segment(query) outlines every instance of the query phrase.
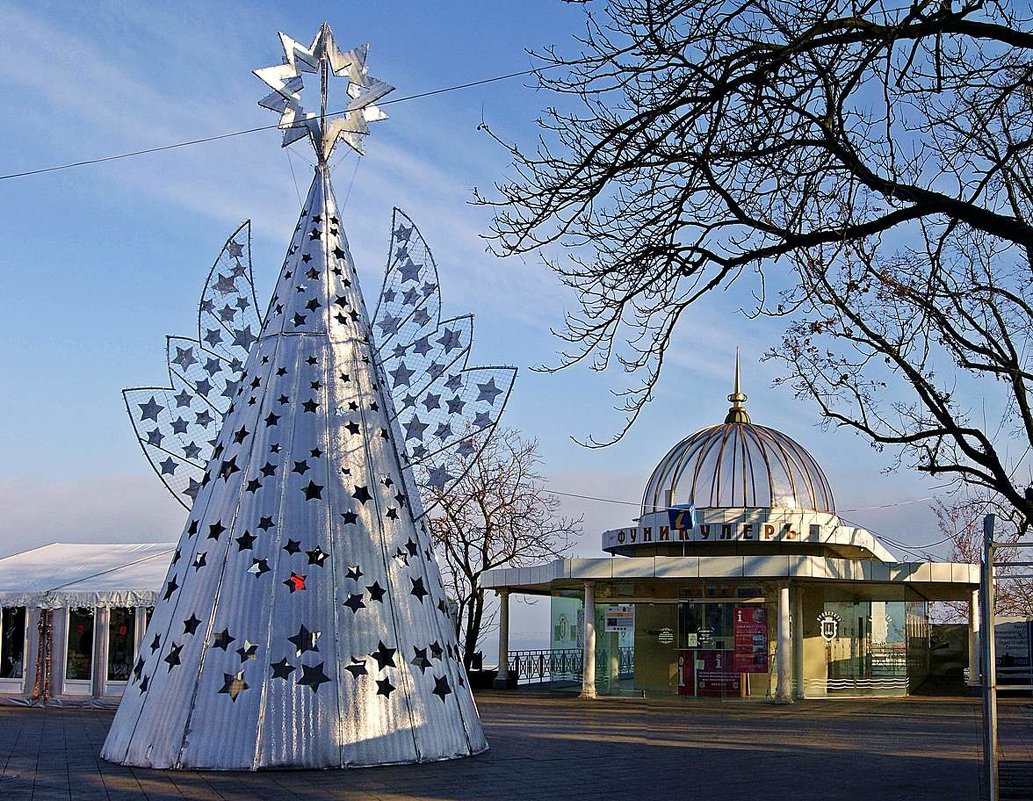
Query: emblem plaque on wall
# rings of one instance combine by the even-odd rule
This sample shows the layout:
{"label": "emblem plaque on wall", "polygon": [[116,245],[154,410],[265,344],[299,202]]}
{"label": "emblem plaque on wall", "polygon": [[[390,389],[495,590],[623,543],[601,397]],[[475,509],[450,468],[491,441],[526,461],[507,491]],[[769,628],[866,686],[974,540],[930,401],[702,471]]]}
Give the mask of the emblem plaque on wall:
{"label": "emblem plaque on wall", "polygon": [[842,619],[834,612],[824,611],[817,616],[821,638],[830,645],[838,636],[839,625]]}

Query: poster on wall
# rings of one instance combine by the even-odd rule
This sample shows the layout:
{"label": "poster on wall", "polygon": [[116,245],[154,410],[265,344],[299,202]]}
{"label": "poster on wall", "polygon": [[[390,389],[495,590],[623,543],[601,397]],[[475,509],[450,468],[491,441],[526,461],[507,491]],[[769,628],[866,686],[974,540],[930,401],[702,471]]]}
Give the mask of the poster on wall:
{"label": "poster on wall", "polygon": [[1010,678],[1013,683],[1018,683],[1019,675],[1024,680],[1033,660],[1033,643],[1031,639],[1033,622],[1017,618],[999,618],[995,627],[996,661],[999,680],[1007,683]]}
{"label": "poster on wall", "polygon": [[737,673],[768,673],[768,632],[767,611],[765,607],[755,606],[738,606],[734,608],[733,627],[734,654],[733,668]]}
{"label": "poster on wall", "polygon": [[634,607],[629,604],[623,604],[619,605],[611,605],[606,608],[605,619],[605,632],[611,632],[621,633],[634,631]]}
{"label": "poster on wall", "polygon": [[717,650],[695,651],[695,668],[696,694],[702,696],[739,696],[741,689],[741,672],[734,667],[734,655],[733,651]]}

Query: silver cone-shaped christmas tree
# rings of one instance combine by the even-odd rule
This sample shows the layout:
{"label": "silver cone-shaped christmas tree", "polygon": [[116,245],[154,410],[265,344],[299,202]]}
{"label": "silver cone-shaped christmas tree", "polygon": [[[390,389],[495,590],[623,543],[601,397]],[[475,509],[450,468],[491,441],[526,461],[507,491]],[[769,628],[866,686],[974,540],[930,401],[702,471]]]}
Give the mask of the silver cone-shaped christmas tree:
{"label": "silver cone-shaped christmas tree", "polygon": [[[287,64],[256,72],[275,89],[263,103],[282,112],[286,143],[308,133],[316,147],[319,165],[257,340],[247,328],[247,356],[240,378],[227,392],[231,398],[208,465],[194,491],[191,511],[132,675],[103,748],[103,758],[124,764],[165,768],[250,769],[269,767],[343,767],[446,759],[478,753],[487,747],[464,671],[406,448],[406,439],[423,436],[426,425],[415,415],[399,418],[359,288],[326,164],[335,143],[341,137],[357,148],[368,121],[384,117],[371,103],[391,89],[366,74],[364,49],[341,53],[325,25],[308,49],[283,36]],[[330,122],[326,114],[326,87],[332,74],[349,77],[349,112]],[[320,115],[306,115],[300,104],[301,72],[314,74],[322,87]],[[418,293],[422,290],[411,258],[395,260],[399,281]],[[152,396],[140,404],[139,419],[156,421],[169,410]],[[493,380],[473,385],[481,403],[494,402],[500,391]],[[443,370],[428,380],[446,383],[454,378]],[[459,345],[446,333],[437,349]],[[455,382],[477,380],[458,371]],[[411,236],[404,224],[395,241]]]}

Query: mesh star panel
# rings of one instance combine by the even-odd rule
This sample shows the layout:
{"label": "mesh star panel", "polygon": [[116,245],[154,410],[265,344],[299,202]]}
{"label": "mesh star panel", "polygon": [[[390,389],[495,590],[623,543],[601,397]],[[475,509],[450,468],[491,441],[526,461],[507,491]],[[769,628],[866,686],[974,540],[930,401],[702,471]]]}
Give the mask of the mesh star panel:
{"label": "mesh star panel", "polygon": [[[387,377],[404,448],[403,459],[412,466],[412,480],[427,499],[429,487],[445,491],[464,475],[503,413],[517,371],[511,367],[472,367],[468,364],[473,338],[473,316],[467,315],[442,320],[437,269],[432,254],[410,218],[396,208],[385,276],[371,328],[377,358]],[[154,470],[182,504],[189,509],[215,447],[215,435],[241,376],[248,351],[263,323],[256,309],[250,253],[249,224],[245,223],[227,241],[207,280],[200,301],[198,338],[168,337],[169,387],[128,389],[123,392],[136,435]],[[336,319],[350,319],[354,311],[336,297],[328,299]],[[313,272],[310,259],[302,262],[302,275]],[[321,307],[299,309],[298,315],[309,315]]]}

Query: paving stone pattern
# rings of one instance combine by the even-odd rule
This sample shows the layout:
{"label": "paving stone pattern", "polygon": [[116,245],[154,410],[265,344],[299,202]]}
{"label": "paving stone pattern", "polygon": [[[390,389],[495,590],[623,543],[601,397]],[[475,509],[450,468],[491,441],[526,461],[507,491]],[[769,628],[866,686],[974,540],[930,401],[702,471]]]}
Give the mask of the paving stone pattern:
{"label": "paving stone pattern", "polygon": [[[786,708],[755,702],[606,699],[586,704],[568,696],[489,693],[477,697],[491,750],[478,757],[439,763],[342,771],[271,771],[255,773],[167,772],[125,768],[104,762],[97,756],[113,714],[112,710],[0,707],[0,801],[127,801],[131,799],[239,799],[249,801],[304,799],[353,799],[365,801],[511,799],[515,801],[602,799],[738,799],[766,801],[785,799],[916,799],[973,801],[984,796],[980,780],[980,702],[966,698],[799,702]],[[1028,699],[1003,701],[1001,707],[1004,799],[1033,798],[1033,706]]]}

